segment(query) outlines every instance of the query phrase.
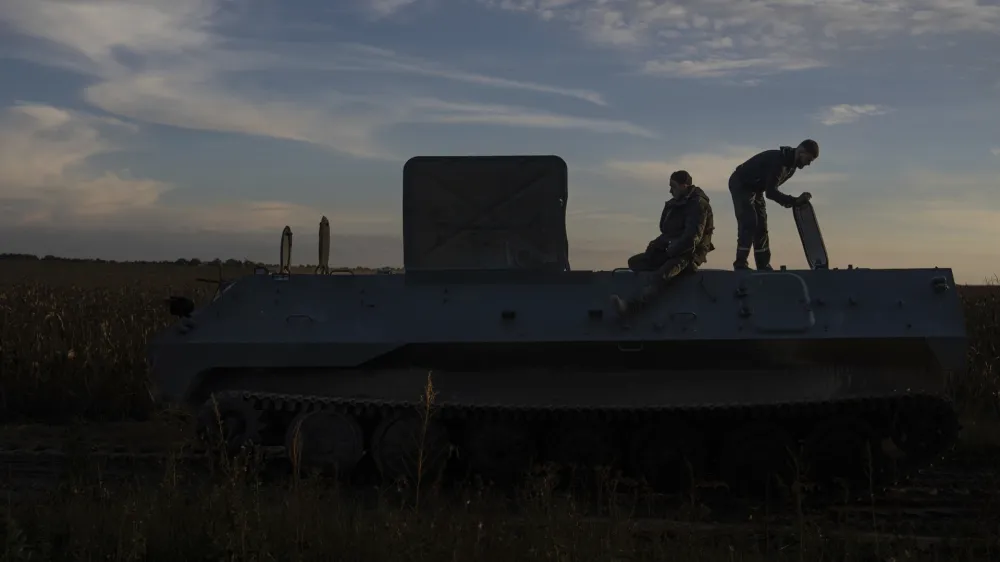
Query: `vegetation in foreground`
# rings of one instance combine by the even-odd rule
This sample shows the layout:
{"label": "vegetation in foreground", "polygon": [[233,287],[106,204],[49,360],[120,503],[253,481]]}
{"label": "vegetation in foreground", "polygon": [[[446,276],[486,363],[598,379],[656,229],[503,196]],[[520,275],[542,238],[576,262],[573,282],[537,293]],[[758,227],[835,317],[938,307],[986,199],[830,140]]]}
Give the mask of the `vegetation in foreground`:
{"label": "vegetation in foreground", "polygon": [[110,483],[100,467],[81,458],[44,501],[10,502],[0,510],[0,561],[55,560],[245,560],[262,561],[361,560],[386,561],[461,560],[727,561],[882,560],[1000,561],[1000,515],[995,504],[932,530],[905,528],[881,520],[874,507],[850,521],[832,521],[827,514],[802,507],[808,503],[807,488],[797,486],[788,504],[794,509],[773,513],[761,508],[743,524],[717,525],[702,523],[713,515],[694,489],[668,520],[643,518],[643,499],[634,493],[635,484],[602,474],[582,502],[554,490],[558,479],[553,471],[539,470],[513,494],[476,486],[445,495],[431,485],[417,489],[404,483],[372,490],[367,500],[337,486],[336,480],[311,478],[298,473],[273,481],[262,474],[259,459],[246,452],[234,459],[217,454],[208,474],[192,474],[169,460],[161,477],[143,481],[137,472],[132,481]]}
{"label": "vegetation in foreground", "polygon": [[779,560],[882,560],[997,561],[995,539],[943,545],[887,535],[824,537],[825,530],[803,523],[801,531],[768,537],[763,527],[720,534],[697,533],[680,527],[664,530],[644,529],[628,518],[595,521],[586,519],[561,502],[537,508],[517,522],[497,512],[470,507],[464,510],[431,508],[420,510],[389,508],[367,511],[353,504],[340,504],[333,493],[292,490],[278,495],[253,491],[216,488],[195,499],[155,489],[75,496],[62,502],[8,512],[1,560],[137,560],[286,560],[290,561],[367,560],[375,561],[462,560],[607,560],[750,561]]}
{"label": "vegetation in foreground", "polygon": [[968,521],[962,536],[931,540],[927,537],[893,534],[880,523],[865,530],[837,528],[805,514],[778,523],[768,518],[738,526],[722,528],[681,520],[671,524],[636,518],[637,514],[615,500],[605,502],[606,517],[591,518],[572,499],[555,496],[543,486],[528,488],[516,500],[504,502],[485,492],[469,492],[464,502],[440,501],[432,494],[417,505],[386,496],[370,507],[344,498],[336,487],[295,479],[283,485],[262,486],[240,466],[217,474],[212,484],[184,486],[182,475],[170,471],[159,485],[111,486],[99,483],[66,485],[45,502],[9,505],[0,510],[0,561],[52,560],[207,560],[361,560],[384,561],[457,560],[577,560],[626,561],[651,560],[705,561],[824,560],[881,560],[987,561],[999,559],[995,524]]}
{"label": "vegetation in foreground", "polygon": [[[482,491],[469,491],[463,503],[428,492],[423,498],[396,490],[382,491],[374,506],[349,500],[331,482],[296,479],[263,485],[249,462],[220,463],[208,482],[194,481],[194,476],[171,466],[157,482],[108,483],[101,473],[75,474],[43,500],[26,503],[10,501],[0,512],[0,560],[387,560],[727,560],[991,560],[1000,558],[996,524],[998,513],[967,523],[961,534],[981,538],[977,543],[930,546],[919,540],[892,538],[872,511],[868,537],[833,534],[828,526],[802,513],[791,521],[791,532],[778,537],[764,525],[707,535],[670,527],[644,528],[634,505],[615,493],[615,483],[603,482],[605,519],[595,520],[573,499],[555,496],[546,477],[531,481],[515,501]],[[147,336],[171,322],[161,301],[171,294],[186,294],[204,302],[215,288],[194,279],[216,275],[213,267],[45,262],[7,263],[0,272],[0,417],[22,421],[141,420],[158,414],[146,389],[144,349]],[[967,415],[999,414],[997,372],[1000,291],[988,286],[962,288],[972,343],[969,352],[972,368],[968,376],[955,381],[955,393]],[[679,517],[695,520],[702,518],[694,502]],[[226,277],[249,273],[247,268],[229,267]]]}

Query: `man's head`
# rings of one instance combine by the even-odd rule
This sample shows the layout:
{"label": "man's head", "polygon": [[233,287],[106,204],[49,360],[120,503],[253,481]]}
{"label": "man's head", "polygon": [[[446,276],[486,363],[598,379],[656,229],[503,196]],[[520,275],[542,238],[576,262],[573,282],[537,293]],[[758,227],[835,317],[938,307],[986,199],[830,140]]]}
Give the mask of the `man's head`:
{"label": "man's head", "polygon": [[801,142],[796,149],[795,154],[795,163],[797,168],[800,169],[810,165],[814,160],[818,158],[819,152],[818,143],[814,140],[808,139]]}
{"label": "man's head", "polygon": [[673,197],[678,198],[682,197],[687,194],[693,182],[691,175],[687,171],[679,170],[671,174],[669,183],[670,187],[670,192]]}

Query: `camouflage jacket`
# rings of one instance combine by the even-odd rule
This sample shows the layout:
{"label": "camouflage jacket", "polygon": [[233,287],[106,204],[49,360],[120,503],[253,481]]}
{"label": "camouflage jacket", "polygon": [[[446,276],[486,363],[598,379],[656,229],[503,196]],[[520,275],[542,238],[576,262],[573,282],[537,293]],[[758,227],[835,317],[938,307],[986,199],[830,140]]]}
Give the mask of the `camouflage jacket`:
{"label": "camouflage jacket", "polygon": [[660,219],[661,235],[651,242],[647,248],[647,252],[665,252],[665,258],[670,259],[686,255],[692,256],[694,263],[699,265],[707,262],[707,254],[716,248],[712,243],[712,235],[714,231],[714,218],[709,198],[702,189],[692,185],[689,192],[681,198],[672,198],[666,202]]}

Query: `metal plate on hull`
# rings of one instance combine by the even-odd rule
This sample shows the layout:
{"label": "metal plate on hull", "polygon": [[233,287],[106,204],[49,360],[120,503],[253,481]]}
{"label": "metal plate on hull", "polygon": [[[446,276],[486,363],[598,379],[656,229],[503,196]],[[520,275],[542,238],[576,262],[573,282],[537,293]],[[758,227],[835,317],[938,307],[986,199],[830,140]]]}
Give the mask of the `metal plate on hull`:
{"label": "metal plate on hull", "polygon": [[565,221],[568,192],[568,174],[566,164],[559,156],[494,156],[414,157],[405,163],[403,177],[404,266],[407,271],[434,269],[541,269],[568,270],[568,240]]}

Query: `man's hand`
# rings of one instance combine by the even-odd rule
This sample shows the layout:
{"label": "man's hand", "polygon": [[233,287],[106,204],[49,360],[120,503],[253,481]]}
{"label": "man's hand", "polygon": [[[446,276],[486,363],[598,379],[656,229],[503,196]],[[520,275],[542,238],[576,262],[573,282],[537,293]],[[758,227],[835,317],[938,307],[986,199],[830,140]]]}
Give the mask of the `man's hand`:
{"label": "man's hand", "polygon": [[802,205],[811,200],[811,193],[805,192],[798,196],[795,201],[795,205],[798,206]]}
{"label": "man's hand", "polygon": [[646,250],[646,253],[649,254],[665,251],[669,244],[669,240],[665,240],[662,234],[648,243]]}

